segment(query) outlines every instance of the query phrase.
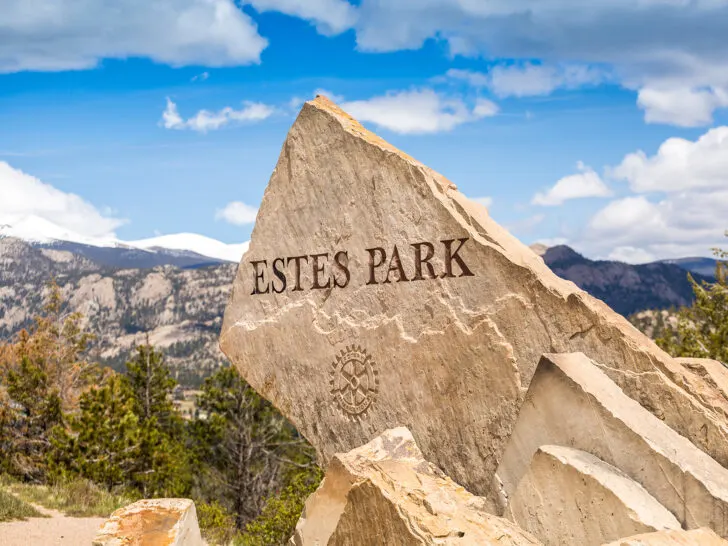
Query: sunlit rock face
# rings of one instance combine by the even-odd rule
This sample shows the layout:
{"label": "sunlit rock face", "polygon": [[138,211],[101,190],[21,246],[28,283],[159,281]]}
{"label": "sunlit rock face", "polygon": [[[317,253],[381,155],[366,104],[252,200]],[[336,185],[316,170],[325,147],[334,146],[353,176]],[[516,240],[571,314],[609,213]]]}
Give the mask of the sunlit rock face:
{"label": "sunlit rock face", "polygon": [[509,521],[486,513],[484,499],[473,495],[447,477],[436,467],[424,459],[411,434],[405,427],[387,431],[371,442],[348,453],[335,455],[328,468],[322,486],[307,500],[303,515],[290,542],[289,546],[351,546],[355,545],[444,546],[498,545],[503,546],[534,546],[541,543]]}
{"label": "sunlit rock face", "polygon": [[321,97],[306,103],[290,131],[260,207],[249,248],[240,265],[220,336],[223,350],[250,384],[283,412],[318,450],[323,465],[335,454],[361,446],[388,429],[406,424],[426,457],[473,493],[495,498],[492,481],[542,353],[583,351],[629,396],[722,464],[728,463],[728,433],[723,417],[728,401],[705,403],[687,392],[685,376],[690,373],[602,303],[552,273],[539,257],[491,219],[484,207],[466,199],[451,182],[368,131],[327,99]]}

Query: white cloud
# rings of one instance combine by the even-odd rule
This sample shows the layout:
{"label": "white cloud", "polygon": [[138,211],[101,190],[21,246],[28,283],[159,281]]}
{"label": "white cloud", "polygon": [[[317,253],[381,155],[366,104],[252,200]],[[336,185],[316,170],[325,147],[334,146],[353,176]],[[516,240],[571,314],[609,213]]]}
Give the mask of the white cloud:
{"label": "white cloud", "polygon": [[258,210],[256,208],[239,201],[234,201],[229,203],[224,208],[216,210],[215,217],[216,220],[223,220],[231,224],[240,226],[253,223],[255,222]]}
{"label": "white cloud", "polygon": [[665,89],[646,87],[639,90],[638,104],[645,112],[645,120],[649,123],[659,123],[670,124],[687,127],[702,126],[712,123],[714,111],[719,108],[728,106],[728,91],[717,88],[698,89],[690,88],[669,88]]}
{"label": "white cloud", "polygon": [[553,206],[562,204],[567,200],[592,197],[606,197],[611,195],[611,191],[596,172],[579,161],[578,166],[580,173],[561,178],[554,186],[544,193],[536,193],[532,200],[532,204],[544,206]]}
{"label": "white cloud", "polygon": [[521,234],[530,232],[545,220],[546,216],[545,214],[537,214],[521,219],[511,223],[506,226],[510,231]]}
{"label": "white cloud", "polygon": [[577,246],[614,259],[628,259],[633,262],[646,261],[651,257],[664,258],[709,254],[711,248],[725,244],[723,235],[728,225],[728,127],[720,127],[710,130],[694,142],[676,138],[666,140],[655,155],[650,157],[643,152],[628,154],[619,166],[606,169],[611,178],[624,180],[635,194],[613,200],[595,214],[575,242]]}
{"label": "white cloud", "polygon": [[13,72],[27,70],[55,71],[93,68],[103,58],[125,59],[131,57],[146,57],[158,62],[177,66],[181,65],[232,66],[259,62],[260,54],[267,44],[267,40],[259,35],[252,19],[237,7],[233,0],[173,0],[140,2],[136,0],[101,0],[81,2],[74,0],[3,0],[0,21],[0,72]]}
{"label": "white cloud", "polygon": [[461,80],[467,82],[470,86],[478,88],[484,88],[490,86],[490,79],[488,75],[484,73],[470,70],[460,69],[453,69],[455,68],[447,70],[446,77],[455,80]]}
{"label": "white cloud", "polygon": [[489,209],[491,208],[493,202],[493,198],[489,196],[484,196],[482,197],[470,197],[469,199],[484,206]]}
{"label": "white cloud", "polygon": [[179,114],[177,106],[171,99],[167,98],[167,106],[162,115],[162,123],[165,128],[178,130],[189,129],[200,132],[205,132],[218,129],[231,123],[255,122],[265,120],[275,112],[274,108],[266,104],[246,101],[243,104],[243,108],[236,110],[230,107],[226,107],[216,112],[201,110],[194,116],[185,121]]}
{"label": "white cloud", "polygon": [[728,224],[725,213],[728,208],[728,189],[701,192],[680,192],[668,195],[654,203],[645,196],[631,196],[613,201],[597,213],[588,224],[579,245],[595,252],[612,256],[615,249],[630,247],[657,258],[667,258],[709,254],[711,248],[724,245],[724,232]]}
{"label": "white cloud", "polygon": [[209,72],[206,72],[206,71],[192,77],[191,80],[193,82],[200,81],[204,81],[208,79],[209,77]]}
{"label": "white cloud", "polygon": [[610,169],[610,176],[627,181],[634,192],[673,192],[693,189],[728,188],[728,126],[721,126],[708,131],[694,142],[680,138],[670,138],[661,145],[654,156],[649,157],[642,151],[628,154],[618,166]]}
{"label": "white cloud", "polygon": [[443,96],[430,89],[417,90],[390,92],[385,95],[357,101],[344,102],[341,107],[360,121],[371,122],[381,127],[403,134],[432,133],[451,130],[459,125],[494,115],[498,109],[495,104],[485,99],[479,99],[471,109],[462,99]]}
{"label": "white cloud", "polygon": [[[451,54],[516,60],[515,67],[496,67],[492,81],[501,95],[545,94],[556,88],[598,83],[601,69],[606,69],[610,80],[636,91],[645,90],[639,103],[645,107],[648,120],[685,125],[709,123],[710,115],[704,112],[727,106],[715,90],[728,90],[728,3],[724,0],[544,0],[536,2],[532,0],[362,0],[355,28],[359,49],[371,51],[388,51],[419,48],[428,39],[446,42]],[[699,104],[690,106],[699,115],[687,116],[680,102],[655,98],[653,89],[660,89],[662,93],[689,88]],[[484,87],[484,82],[473,75],[459,74]],[[541,59],[544,65],[530,65],[529,59]],[[706,97],[706,88],[713,97]]]}
{"label": "white cloud", "polygon": [[507,97],[514,96],[519,97],[547,95],[560,88],[572,89],[587,85],[596,85],[608,79],[603,70],[583,65],[572,64],[557,66],[536,64],[528,62],[523,64],[495,65],[488,73],[459,69],[451,69],[447,71],[446,78],[463,81],[476,88],[487,88],[500,97]]}
{"label": "white cloud", "polygon": [[518,97],[547,95],[560,88],[572,89],[587,85],[595,85],[601,83],[605,78],[597,68],[578,65],[570,65],[559,67],[547,65],[538,65],[527,63],[523,65],[497,66],[492,69],[489,76],[489,88],[498,96],[503,97],[514,96]]}
{"label": "white cloud", "polygon": [[618,247],[611,251],[608,256],[608,259],[618,261],[635,264],[652,262],[658,258],[653,254],[643,249],[627,246]]}
{"label": "white cloud", "polygon": [[101,212],[94,206],[77,195],[60,190],[32,176],[12,167],[8,163],[0,161],[0,225],[8,224],[12,225],[22,222],[27,222],[29,218],[50,222],[61,228],[89,237],[114,237],[114,230],[126,222],[115,217],[109,212]]}
{"label": "white cloud", "polygon": [[316,27],[319,32],[326,35],[337,34],[351,27],[355,22],[357,13],[355,8],[345,0],[244,0],[244,3],[251,4],[257,11],[276,11],[311,21]]}

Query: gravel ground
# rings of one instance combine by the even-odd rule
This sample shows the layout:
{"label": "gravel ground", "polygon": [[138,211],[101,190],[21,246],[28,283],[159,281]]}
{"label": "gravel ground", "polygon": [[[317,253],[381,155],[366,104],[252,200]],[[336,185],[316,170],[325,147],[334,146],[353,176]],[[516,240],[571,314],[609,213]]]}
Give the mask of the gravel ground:
{"label": "gravel ground", "polygon": [[37,505],[34,505],[40,512],[49,516],[48,518],[29,518],[25,521],[0,522],[0,545],[5,546],[90,546],[97,531],[105,519],[96,517],[83,518],[66,516],[55,510],[50,510]]}

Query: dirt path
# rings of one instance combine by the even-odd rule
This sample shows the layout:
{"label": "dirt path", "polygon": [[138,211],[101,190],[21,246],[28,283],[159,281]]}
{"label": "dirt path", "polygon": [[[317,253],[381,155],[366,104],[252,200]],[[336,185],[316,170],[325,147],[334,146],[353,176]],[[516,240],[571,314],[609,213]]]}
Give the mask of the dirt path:
{"label": "dirt path", "polygon": [[94,517],[85,518],[64,516],[61,512],[34,505],[38,511],[49,516],[48,518],[29,518],[25,521],[0,522],[0,545],[5,546],[90,546],[98,529],[105,519]]}

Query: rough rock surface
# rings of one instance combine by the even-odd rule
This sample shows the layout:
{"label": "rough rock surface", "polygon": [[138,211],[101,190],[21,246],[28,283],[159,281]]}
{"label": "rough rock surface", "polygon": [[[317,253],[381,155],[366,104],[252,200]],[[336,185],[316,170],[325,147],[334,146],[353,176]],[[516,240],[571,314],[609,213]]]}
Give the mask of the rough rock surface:
{"label": "rough rock surface", "polygon": [[706,406],[721,414],[728,420],[728,368],[720,362],[712,359],[692,358],[675,358],[689,373],[686,379],[691,392]]}
{"label": "rough rock surface", "polygon": [[508,505],[506,516],[547,545],[560,546],[598,546],[607,541],[640,533],[681,528],[677,519],[639,484],[612,466],[586,452],[567,447],[547,445],[539,448],[531,460],[528,471],[520,481]]}
{"label": "rough rock surface", "polygon": [[485,500],[469,493],[424,459],[411,434],[406,428],[400,427],[386,432],[368,444],[345,454],[338,454],[331,460],[323,484],[306,502],[304,513],[290,542],[291,546],[347,546],[385,544],[390,546],[447,545],[536,545],[538,541],[509,521],[486,513]]}
{"label": "rough rock surface", "polygon": [[677,518],[684,528],[710,527],[722,536],[728,536],[728,471],[714,460],[623,393],[594,363],[581,353],[544,355],[540,362],[497,474],[506,500],[512,497],[521,479],[527,472],[532,456],[541,445],[550,444],[573,447],[588,452],[617,468],[639,483]]}
{"label": "rough rock surface", "polygon": [[93,546],[202,546],[203,544],[198,524],[194,502],[188,499],[144,499],[115,511],[100,529],[93,542]]}
{"label": "rough rock surface", "polygon": [[581,351],[603,365],[605,372],[633,398],[722,463],[728,464],[728,430],[718,414],[690,395],[683,377],[688,372],[609,307],[555,275],[536,254],[493,221],[484,207],[466,199],[451,182],[368,131],[328,100],[321,97],[305,104],[287,138],[261,204],[248,251],[241,262],[221,332],[221,348],[256,390],[275,404],[317,449],[324,464],[337,452],[347,452],[393,427],[407,424],[427,458],[474,493],[486,495],[539,359],[542,353]]}
{"label": "rough rock surface", "polygon": [[706,528],[702,528],[688,531],[680,530],[663,531],[644,534],[620,539],[603,546],[728,546],[728,542],[717,535],[711,530]]}

